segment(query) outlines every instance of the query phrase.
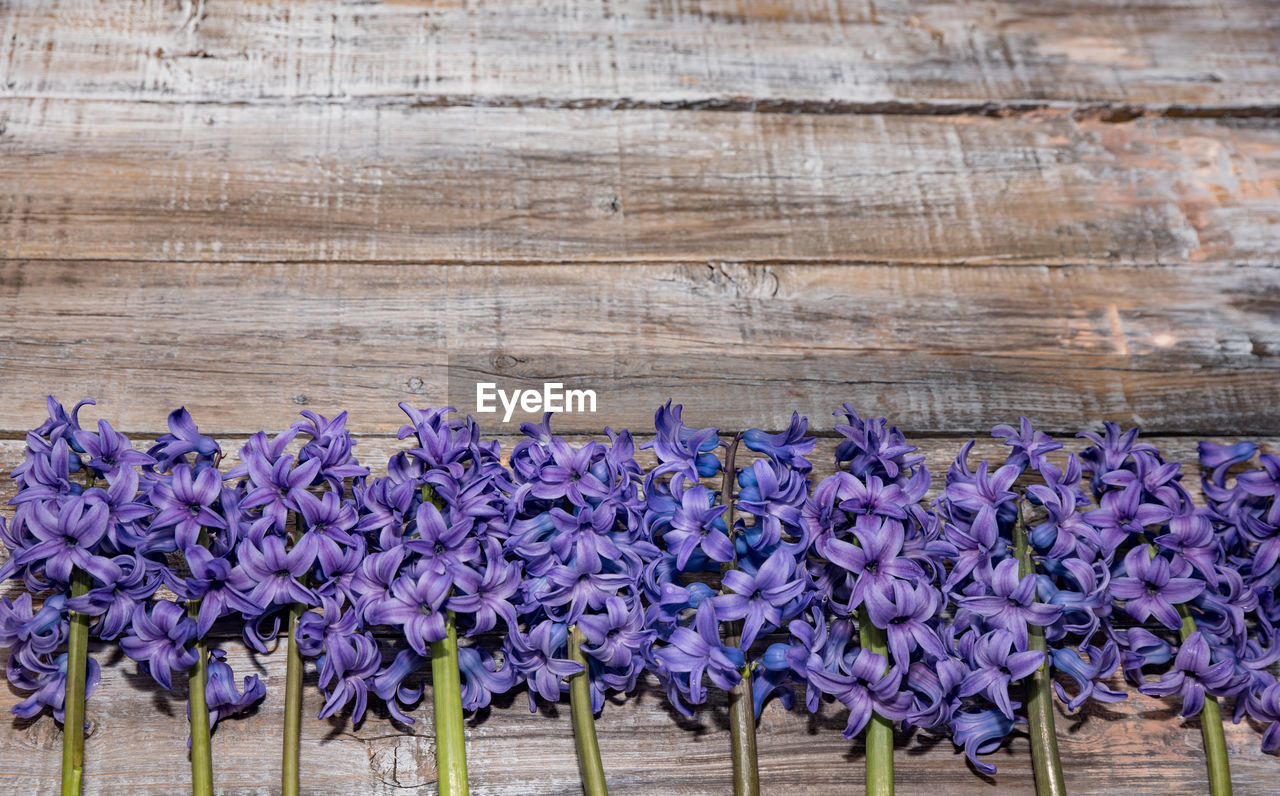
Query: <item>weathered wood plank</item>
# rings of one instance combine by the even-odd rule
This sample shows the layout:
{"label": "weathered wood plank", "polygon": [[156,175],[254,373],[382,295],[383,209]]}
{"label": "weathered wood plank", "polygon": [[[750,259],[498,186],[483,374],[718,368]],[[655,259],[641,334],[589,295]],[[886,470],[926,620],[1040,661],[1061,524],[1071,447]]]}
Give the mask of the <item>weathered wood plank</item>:
{"label": "weathered wood plank", "polygon": [[188,106],[103,102],[0,100],[0,153],[7,171],[0,197],[0,257],[54,259],[372,261],[376,262],[729,260],[957,263],[1276,263],[1280,230],[1280,120],[1233,121],[1149,119],[1112,123],[1055,112],[1032,118],[783,115],[700,112],[517,109]]}
{"label": "weathered wood plank", "polygon": [[[1203,792],[1206,786],[1198,725],[1180,720],[1164,703],[1136,694],[1126,703],[1058,716],[1061,749],[1072,793],[1108,793],[1122,785],[1139,791]],[[665,705],[662,693],[649,681],[636,696],[606,707],[597,727],[612,793],[730,793],[731,774],[724,700],[720,694],[692,720],[680,719]],[[90,735],[87,744],[87,793],[170,793],[188,778],[182,693],[164,694],[129,661],[100,648],[95,654],[105,665],[101,688],[89,702]],[[419,706],[415,728],[401,728],[376,713],[355,729],[346,718],[303,721],[303,790],[337,794],[392,794],[407,788],[431,788],[435,781],[433,736],[428,708]],[[564,706],[530,715],[524,695],[517,692],[467,723],[471,778],[479,794],[567,793],[577,787],[572,738]],[[814,718],[802,710],[789,714],[774,702],[762,716],[758,741],[764,792],[847,793],[861,781],[862,745],[842,740],[843,711],[829,704]],[[215,771],[220,793],[271,793],[277,780],[284,672],[283,655],[253,656],[236,640],[221,641],[239,675],[258,673],[268,685],[268,698],[251,716],[222,723],[214,737]],[[1001,768],[993,782],[976,777],[950,743],[917,735],[900,739],[895,762],[899,793],[986,793],[992,785],[1027,792],[1032,783],[1026,735],[1020,735],[990,759]],[[32,721],[0,718],[0,781],[12,792],[50,792],[56,790],[61,734],[48,716]],[[1226,727],[1237,793],[1270,793],[1276,759],[1259,751],[1259,729],[1243,723]],[[939,475],[960,444],[956,438],[913,438]],[[1150,437],[1170,458],[1188,462],[1189,482],[1195,482],[1194,439]],[[382,436],[361,438],[358,453],[379,472],[381,459],[404,444]],[[0,470],[7,471],[20,460],[22,444],[15,440],[0,441]],[[830,472],[835,440],[824,439],[813,457],[820,477]],[[978,443],[975,456],[1000,457],[1005,447],[987,438]],[[304,708],[313,717],[322,706],[311,676]],[[0,688],[0,714],[6,715],[22,694]],[[0,501],[12,496],[12,483],[0,479]],[[239,439],[222,440],[233,457]],[[1260,440],[1275,451],[1280,438]],[[1067,441],[1068,449],[1079,450],[1080,441]]]}
{"label": "weathered wood plank", "polygon": [[816,1],[758,4],[713,0],[576,2],[560,0],[416,4],[232,0],[228,2],[144,2],[124,8],[85,0],[10,2],[0,23],[0,90],[11,96],[82,97],[170,102],[337,102],[651,106],[907,111],[988,106],[988,110],[1059,102],[1174,107],[1175,112],[1274,110],[1280,100],[1273,89],[1280,77],[1275,8],[1264,0],[1183,0],[1153,4],[1076,0],[1045,5],[1006,0],[968,3],[887,1],[852,3]]}
{"label": "weathered wood plank", "polygon": [[[686,404],[693,417],[730,428],[784,428],[794,408],[828,429],[830,412],[849,400],[866,412],[887,415],[912,433],[978,434],[1023,412],[1050,429],[1070,431],[1108,419],[1141,424],[1151,432],[1277,434],[1280,426],[1280,269],[1080,267],[768,267],[662,265],[613,270],[576,266],[428,266],[51,263],[0,263],[0,432],[14,434],[40,421],[47,392],[71,402],[86,394],[101,400],[100,413],[124,429],[161,428],[168,411],[184,403],[210,432],[231,433],[286,427],[303,407],[329,414],[350,409],[353,430],[392,433],[402,421],[397,401],[475,409],[475,381],[497,381],[506,389],[551,380],[598,391],[597,414],[563,414],[556,423],[564,432],[650,427],[654,408],[669,397]],[[501,414],[480,417],[493,434],[501,432]]]}

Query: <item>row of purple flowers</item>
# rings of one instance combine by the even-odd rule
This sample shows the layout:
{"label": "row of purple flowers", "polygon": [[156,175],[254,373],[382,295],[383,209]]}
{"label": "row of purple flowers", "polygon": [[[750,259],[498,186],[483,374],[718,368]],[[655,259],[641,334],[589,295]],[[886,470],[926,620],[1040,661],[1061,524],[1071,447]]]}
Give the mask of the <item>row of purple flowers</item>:
{"label": "row of purple flowers", "polygon": [[[932,479],[921,455],[884,419],[863,419],[848,405],[839,413],[836,473],[813,485],[811,455],[816,443],[802,417],[776,435],[753,429],[731,439],[683,424],[679,405],[658,409],[651,443],[658,465],[644,473],[627,430],[574,446],[541,423],[526,425],[506,464],[472,419],[401,405],[410,420],[398,433],[413,446],[394,454],[379,477],[357,461],[343,413],[332,419],[310,413],[281,435],[254,434],[240,451],[238,466],[221,473],[222,450],[180,408],[169,417],[170,430],[144,454],[105,421],[88,431],[71,412],[49,398],[49,419],[29,433],[11,519],[0,530],[10,554],[0,577],[22,579],[27,593],[0,601],[0,643],[9,648],[8,682],[31,694],[14,711],[27,718],[49,709],[62,720],[69,611],[92,615],[94,638],[114,642],[165,688],[196,661],[196,645],[219,620],[234,621],[253,650],[268,653],[291,604],[311,606],[297,625],[297,644],[319,671],[323,718],[347,709],[359,723],[372,695],[395,720],[411,724],[431,643],[444,638],[446,614],[457,617],[464,708],[477,709],[524,683],[530,700],[557,701],[581,666],[569,659],[569,628],[582,632],[594,710],[610,692],[630,692],[646,670],[658,678],[675,708],[687,714],[707,699],[707,682],[726,690],[749,676],[757,714],[770,698],[790,709],[799,684],[810,712],[832,698],[849,709],[846,737],[857,735],[875,713],[913,729],[949,735],[985,774],[995,770],[977,756],[995,750],[1020,720],[1019,683],[1045,662],[1075,687],[1053,686],[1069,709],[1126,697],[1111,687],[1117,669],[1144,694],[1179,695],[1183,716],[1198,714],[1207,697],[1232,700],[1236,722],[1247,715],[1266,725],[1263,749],[1280,748],[1280,686],[1267,668],[1280,657],[1275,630],[1280,617],[1280,460],[1247,443],[1200,446],[1205,503],[1197,506],[1176,463],[1111,423],[1079,453],[1050,461],[1063,445],[1023,422],[992,430],[1009,448],[1003,463],[969,462],[972,441],[961,448],[935,501],[925,503]],[[253,675],[238,683],[221,650],[213,649],[206,692],[212,725],[264,698],[264,684]],[[860,621],[886,631],[888,656],[859,646]],[[1030,539],[1035,571],[1020,571],[1013,540],[1020,522]],[[730,496],[711,485],[741,445],[755,455],[738,457]],[[1048,653],[1028,649],[1028,626],[1043,627]],[[374,633],[380,629],[406,641],[385,656]],[[87,594],[70,596],[75,569],[93,578]],[[100,674],[91,660],[88,690]],[[163,584],[177,601],[156,597]]]}

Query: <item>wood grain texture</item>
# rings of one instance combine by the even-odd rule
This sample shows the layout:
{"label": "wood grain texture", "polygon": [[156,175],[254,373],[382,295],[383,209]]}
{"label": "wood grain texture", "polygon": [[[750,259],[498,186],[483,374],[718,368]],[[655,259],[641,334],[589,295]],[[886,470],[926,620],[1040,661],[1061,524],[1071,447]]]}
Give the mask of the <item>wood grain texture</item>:
{"label": "wood grain texture", "polygon": [[[115,264],[99,263],[6,263],[0,269],[0,373],[0,431],[11,436],[39,422],[48,391],[71,403],[85,395],[98,398],[102,415],[129,431],[162,427],[167,413],[183,403],[209,432],[229,433],[286,427],[304,407],[327,414],[350,409],[352,429],[366,433],[391,433],[402,423],[397,401],[474,410],[475,381],[497,381],[507,389],[554,380],[600,393],[597,414],[563,414],[555,422],[562,432],[597,432],[602,426],[651,428],[653,409],[669,397],[686,404],[698,422],[732,428],[784,428],[795,409],[829,430],[831,412],[847,400],[914,433],[979,434],[1022,413],[1050,429],[1071,432],[1107,419],[1140,424],[1150,432],[1280,434],[1280,269],[1239,268],[782,266],[770,267],[659,265],[606,271],[583,266],[393,267],[358,265]],[[482,425],[499,434],[501,415],[483,415]]]}
{"label": "wood grain texture", "polygon": [[[1119,786],[1138,792],[1197,793],[1206,787],[1198,724],[1179,719],[1167,703],[1134,693],[1127,703],[1091,706],[1074,715],[1057,714],[1059,741],[1071,793],[1114,793]],[[726,706],[721,693],[688,721],[667,708],[661,690],[648,679],[638,694],[606,706],[597,725],[611,793],[722,794],[732,792]],[[102,683],[88,703],[87,793],[171,794],[190,774],[185,750],[184,693],[165,694],[131,662],[101,646],[94,654],[105,665]],[[303,790],[329,794],[392,794],[417,789],[432,792],[436,777],[429,697],[413,712],[417,725],[402,728],[375,711],[357,728],[343,715],[327,721],[306,718],[302,734]],[[528,713],[525,694],[517,691],[468,721],[468,753],[475,792],[515,796],[576,792],[577,774],[566,706]],[[802,709],[790,714],[774,701],[763,714],[758,734],[763,791],[844,794],[861,786],[863,747],[840,737],[845,718],[839,706],[827,705],[813,718]],[[271,793],[275,786],[282,717],[283,652],[257,657],[232,638],[220,642],[239,676],[256,673],[266,681],[269,697],[249,717],[222,722],[214,736],[215,775],[219,793]],[[1026,735],[1020,733],[989,759],[1001,769],[993,779],[976,776],[948,740],[919,735],[899,736],[895,762],[898,793],[990,793],[993,788],[1028,793],[1033,784]],[[56,788],[61,734],[51,717],[33,720],[0,719],[0,781],[11,792],[49,792]],[[1247,723],[1225,727],[1237,794],[1272,793],[1276,759],[1259,751],[1260,728]],[[1194,440],[1146,436],[1171,459],[1185,462],[1189,487],[1197,493]],[[961,443],[955,438],[916,437],[931,469],[940,477]],[[360,438],[356,452],[379,473],[381,461],[405,444],[384,436]],[[817,478],[829,474],[836,440],[822,439],[813,457]],[[8,471],[20,460],[22,443],[0,440],[0,470]],[[988,437],[978,441],[973,457],[1001,458],[1007,448]],[[304,710],[313,718],[323,702],[308,678]],[[23,696],[10,688],[0,690],[0,714],[6,714]],[[223,438],[232,466],[241,439]],[[0,479],[0,500],[12,496],[12,482]],[[1258,440],[1269,450],[1276,451],[1280,437]],[[1080,440],[1065,440],[1068,450],[1080,450]],[[642,464],[652,466],[651,454],[641,451]],[[515,438],[503,437],[503,450],[509,450]]]}
{"label": "wood grain texture", "polygon": [[796,2],[741,3],[728,0],[552,0],[464,3],[228,1],[135,3],[123,8],[87,0],[9,2],[0,25],[0,91],[11,96],[144,100],[150,102],[371,102],[379,104],[503,104],[557,106],[720,107],[742,110],[920,111],[978,108],[991,112],[1057,103],[1098,103],[1143,111],[1274,113],[1280,101],[1276,14],[1266,0],[1176,0],[1154,4],[1075,0],[1053,3],[800,0]]}
{"label": "wood grain texture", "polygon": [[0,100],[0,154],[7,166],[0,196],[0,258],[239,261],[511,262],[780,261],[1055,264],[1276,264],[1280,238],[1280,120],[1139,119],[1119,124],[1052,111],[1034,117],[988,118],[536,109],[189,106],[86,101]]}

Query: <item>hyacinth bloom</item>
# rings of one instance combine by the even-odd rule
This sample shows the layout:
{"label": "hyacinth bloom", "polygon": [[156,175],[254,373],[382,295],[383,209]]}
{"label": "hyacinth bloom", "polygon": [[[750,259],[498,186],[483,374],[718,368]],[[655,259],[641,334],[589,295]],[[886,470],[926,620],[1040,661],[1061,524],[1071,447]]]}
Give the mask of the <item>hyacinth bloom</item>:
{"label": "hyacinth bloom", "polygon": [[1135,620],[1142,621],[1154,616],[1162,625],[1172,630],[1178,629],[1182,621],[1175,607],[1177,604],[1189,602],[1205,589],[1206,583],[1194,578],[1172,577],[1169,561],[1162,557],[1152,557],[1144,547],[1135,547],[1124,557],[1124,569],[1126,576],[1112,578],[1111,593],[1116,598],[1125,601],[1125,609]]}
{"label": "hyacinth bloom", "polygon": [[185,670],[196,662],[197,654],[190,647],[196,636],[195,622],[188,618],[182,607],[170,601],[161,601],[149,607],[140,605],[135,609],[132,634],[121,640],[120,645],[126,655],[143,665],[155,680],[166,689],[172,689],[172,672]]}

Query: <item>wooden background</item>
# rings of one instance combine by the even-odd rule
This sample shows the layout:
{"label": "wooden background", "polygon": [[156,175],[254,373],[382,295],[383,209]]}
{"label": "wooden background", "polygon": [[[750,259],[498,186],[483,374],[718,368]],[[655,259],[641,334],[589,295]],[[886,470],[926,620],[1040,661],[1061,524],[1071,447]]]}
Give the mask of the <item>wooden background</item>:
{"label": "wooden background", "polygon": [[[776,428],[798,409],[825,431],[841,401],[891,417],[926,450],[939,475],[961,440],[1024,413],[1052,432],[1070,433],[1108,419],[1140,425],[1174,455],[1193,460],[1195,439],[1280,439],[1280,15],[1267,0],[973,2],[632,0],[415,3],[258,0],[135,2],[0,0],[0,468],[19,462],[22,430],[40,421],[44,394],[97,397],[101,414],[144,441],[162,432],[166,412],[182,403],[230,448],[248,431],[285,427],[300,409],[350,410],[362,453],[376,467],[394,447],[398,400],[435,406],[485,380],[556,378],[601,390],[601,413],[559,417],[559,431],[592,434],[605,424],[645,428],[657,403],[673,396],[696,424]],[[1141,698],[1058,720],[1071,791],[1203,792],[1198,726],[1154,699]],[[103,650],[104,681],[89,705],[88,792],[173,793],[187,780],[182,703]],[[683,721],[648,686],[598,721],[614,793],[728,793],[730,772],[723,702]],[[303,787],[311,793],[432,793],[435,778],[430,720],[424,709],[412,736],[382,718],[304,723]],[[477,794],[572,793],[577,781],[567,711],[526,712],[522,694],[468,722],[472,780]],[[861,789],[862,747],[840,738],[841,713],[788,713],[772,705],[760,722],[760,766],[766,793],[848,793]],[[229,658],[266,678],[270,695],[253,716],[221,724],[213,740],[218,788],[225,793],[270,793],[277,778],[283,656],[251,657],[229,640]],[[998,776],[978,778],[948,742],[912,736],[897,751],[899,792],[1028,792],[1032,782],[1025,737],[997,753]],[[0,721],[0,790],[51,793],[57,786],[60,731],[46,718]],[[1259,753],[1257,727],[1227,728],[1238,793],[1275,793],[1280,760]],[[0,688],[0,711],[22,698]]]}

